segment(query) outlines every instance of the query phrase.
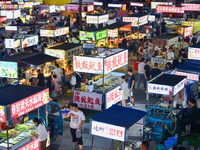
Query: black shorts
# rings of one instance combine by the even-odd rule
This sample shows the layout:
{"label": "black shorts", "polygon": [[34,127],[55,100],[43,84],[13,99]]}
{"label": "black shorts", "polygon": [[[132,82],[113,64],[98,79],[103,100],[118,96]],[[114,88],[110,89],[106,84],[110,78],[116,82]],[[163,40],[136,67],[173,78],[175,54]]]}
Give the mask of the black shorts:
{"label": "black shorts", "polygon": [[83,145],[82,135],[80,138],[76,138],[76,130],[78,129],[74,129],[70,128],[70,130],[72,137],[72,142],[78,142],[78,145]]}

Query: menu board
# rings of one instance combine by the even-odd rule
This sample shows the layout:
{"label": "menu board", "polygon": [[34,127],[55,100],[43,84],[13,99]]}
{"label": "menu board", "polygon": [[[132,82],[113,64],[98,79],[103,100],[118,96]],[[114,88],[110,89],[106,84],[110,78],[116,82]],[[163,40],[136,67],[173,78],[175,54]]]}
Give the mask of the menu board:
{"label": "menu board", "polygon": [[0,61],[0,77],[13,78],[18,78],[18,66],[17,62],[12,62]]}
{"label": "menu board", "polygon": [[59,58],[59,60],[65,60],[65,51],[63,50],[59,50],[49,49],[45,49],[45,54]]}
{"label": "menu board", "polygon": [[100,31],[96,33],[96,40],[99,40],[107,37],[107,30],[102,30],[104,31]]}
{"label": "menu board", "polygon": [[200,49],[199,48],[189,47],[188,50],[188,59],[200,60]]}

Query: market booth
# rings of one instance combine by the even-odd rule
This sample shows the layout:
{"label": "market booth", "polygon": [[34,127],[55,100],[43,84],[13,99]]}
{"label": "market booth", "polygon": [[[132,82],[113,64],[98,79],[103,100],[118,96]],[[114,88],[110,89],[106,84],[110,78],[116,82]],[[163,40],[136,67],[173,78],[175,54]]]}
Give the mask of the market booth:
{"label": "market booth", "polygon": [[123,17],[123,22],[131,22],[132,29],[132,33],[135,33],[130,35],[132,36],[129,38],[136,39],[140,39],[144,38],[145,35],[146,37],[146,31],[143,26],[144,25],[148,23],[148,15],[146,14],[147,15],[139,14],[135,14],[125,17]]}
{"label": "market booth", "polygon": [[86,18],[86,23],[89,24],[98,24],[107,23],[109,18],[109,15],[107,14],[95,14],[91,15],[87,15]]}
{"label": "market booth", "polygon": [[72,73],[73,72],[72,67],[73,61],[73,57],[74,55],[78,55],[82,53],[83,53],[83,46],[82,44],[68,43],[62,43],[52,46],[46,48],[44,53],[51,56],[56,57],[58,58],[57,62],[60,66],[66,70],[67,71],[65,71],[67,75]]}
{"label": "market booth", "polygon": [[38,69],[42,69],[42,71],[45,77],[49,77],[51,73],[50,73],[55,67],[56,66],[51,66],[49,62],[52,62],[56,60],[58,58],[44,54],[38,53],[20,53],[22,54],[18,54],[10,56],[0,60],[0,67],[2,71],[0,75],[0,77],[9,78],[8,82],[10,83],[8,84],[17,84],[17,83],[30,85],[28,76],[29,76],[30,73],[33,80],[32,82],[35,83],[37,78],[37,75],[36,70]]}
{"label": "market booth", "polygon": [[[0,103],[1,107],[0,122],[2,122],[1,129],[0,137],[1,139],[0,144],[0,148],[1,150],[5,150],[9,149],[14,150],[18,149],[19,150],[30,149],[31,146],[33,150],[35,150],[39,148],[39,138],[32,137],[32,133],[38,133],[37,128],[33,122],[31,118],[27,117],[24,120],[22,116],[48,103],[49,101],[49,89],[47,88],[37,87],[31,86],[17,85],[15,86],[4,87],[0,89]],[[50,142],[48,138],[47,146],[51,145],[50,144]],[[43,123],[47,122],[47,118],[42,118],[45,119]]]}
{"label": "market booth", "polygon": [[[107,27],[108,36],[108,40],[106,46],[107,47],[112,48],[114,46],[116,48],[118,48],[118,46],[122,41],[121,37],[124,36],[126,39],[126,37],[130,37],[131,31],[131,23],[125,22],[117,22],[115,23],[114,23],[105,27],[106,29]],[[111,43],[112,41],[113,43],[113,44]]]}
{"label": "market booth", "polygon": [[[187,81],[187,77],[186,76],[182,76],[169,74],[163,74],[163,73],[149,81],[147,83],[146,98],[148,102],[148,106],[146,110],[147,114],[145,118],[145,128],[148,130],[144,130],[144,134],[145,138],[148,138],[148,132],[149,132],[148,128],[152,128],[152,131],[151,136],[154,142],[155,141],[160,142],[164,139],[165,139],[167,131],[172,135],[172,137],[177,133],[179,129],[178,125],[177,120],[176,118],[181,114],[186,105],[187,101],[187,96],[185,90],[185,86]],[[162,97],[158,103],[153,106],[149,106],[149,94],[162,94]]]}
{"label": "market booth", "polygon": [[15,18],[21,17],[21,13],[20,9],[15,9],[11,10],[9,9],[7,10],[0,10],[0,16],[6,16],[8,20],[13,19],[17,19]]}
{"label": "market booth", "polygon": [[[115,140],[122,142],[120,146],[119,145],[119,149],[126,149],[124,142],[128,141],[127,134],[128,134],[127,130],[134,125],[134,126],[137,125],[138,121],[142,119],[146,114],[146,112],[140,110],[124,107],[116,105],[112,105],[111,107],[102,112],[91,119],[91,124],[92,144],[92,149],[95,149],[95,145],[94,136],[97,136],[110,139]],[[135,141],[134,145],[137,146],[133,148],[138,148],[141,146],[137,145],[137,141]],[[135,128],[135,131],[139,133],[142,131],[143,128],[141,128],[141,131],[139,130],[137,131],[138,128]],[[114,145],[111,145],[110,149],[112,149],[112,146]],[[139,125],[142,127],[144,126],[143,125]],[[130,116],[134,116],[135,117],[130,117]],[[129,135],[132,136],[133,138],[133,135]]]}
{"label": "market booth", "polygon": [[[73,56],[73,71],[77,72],[81,72],[85,74],[86,82],[85,86],[84,84],[81,85],[81,89],[76,89],[74,92],[73,98],[73,102],[78,104],[80,108],[92,109],[93,110],[98,110],[100,111],[108,108],[113,104],[118,103],[121,99],[121,90],[119,90],[120,86],[120,79],[123,74],[124,76],[123,69],[123,65],[125,67],[128,63],[128,50],[120,49],[119,49],[98,48],[94,53],[87,56],[88,55]],[[116,71],[114,70],[119,69],[123,71]]]}
{"label": "market booth", "polygon": [[195,33],[199,31],[200,29],[200,21],[195,19],[194,20],[182,21],[181,24],[183,26],[188,26],[193,27],[193,33]]}

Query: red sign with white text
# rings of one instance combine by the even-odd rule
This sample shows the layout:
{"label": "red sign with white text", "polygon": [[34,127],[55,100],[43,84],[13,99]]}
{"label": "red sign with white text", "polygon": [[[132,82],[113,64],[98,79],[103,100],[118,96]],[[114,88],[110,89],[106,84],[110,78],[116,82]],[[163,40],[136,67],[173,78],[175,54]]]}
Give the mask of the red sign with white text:
{"label": "red sign with white text", "polygon": [[117,13],[117,18],[120,19],[126,16],[127,14],[128,13],[124,10],[118,10]]}
{"label": "red sign with white text", "polygon": [[128,50],[124,50],[126,51],[123,51],[119,53],[113,55],[109,57],[105,58],[105,63],[104,74],[106,74],[123,66],[128,64]]}
{"label": "red sign with white text", "polygon": [[5,118],[5,106],[0,106],[0,122],[5,122],[6,121]]}
{"label": "red sign with white text", "polygon": [[179,7],[165,6],[158,5],[156,8],[156,12],[159,13],[163,12],[164,13],[184,13],[184,7]]}
{"label": "red sign with white text", "polygon": [[11,4],[11,1],[0,1],[0,5],[9,4]]}
{"label": "red sign with white text", "polygon": [[19,117],[31,111],[40,107],[49,102],[49,89],[46,89],[29,97],[17,102],[13,104],[11,104],[11,116],[14,117]]}
{"label": "red sign with white text", "polygon": [[93,12],[94,10],[94,5],[87,5],[87,12]]}
{"label": "red sign with white text", "polygon": [[[73,12],[79,12],[79,5],[72,5],[66,4],[66,11]],[[82,12],[86,12],[86,6],[82,6]]]}
{"label": "red sign with white text", "polygon": [[0,17],[0,23],[7,21],[7,16],[2,16],[4,17]]}
{"label": "red sign with white text", "polygon": [[187,79],[192,80],[198,81],[199,79],[199,75],[195,74],[188,73],[176,71],[175,74],[181,76],[187,76]]}
{"label": "red sign with white text", "polygon": [[105,98],[106,96],[106,109],[110,107],[114,104],[115,104],[121,100],[122,91],[118,89],[121,87],[119,86],[109,92],[107,92]]}
{"label": "red sign with white text", "polygon": [[78,91],[74,91],[74,93],[73,102],[78,104],[79,107],[82,108],[96,110],[101,110],[102,102],[102,94],[93,93]]}
{"label": "red sign with white text", "polygon": [[192,35],[193,29],[193,27],[186,27],[185,30],[184,37]]}
{"label": "red sign with white text", "polygon": [[182,4],[182,7],[184,7],[185,11],[200,11],[200,4]]}
{"label": "red sign with white text", "polygon": [[32,141],[21,148],[17,149],[20,150],[39,150],[39,138],[35,139],[34,141]]}

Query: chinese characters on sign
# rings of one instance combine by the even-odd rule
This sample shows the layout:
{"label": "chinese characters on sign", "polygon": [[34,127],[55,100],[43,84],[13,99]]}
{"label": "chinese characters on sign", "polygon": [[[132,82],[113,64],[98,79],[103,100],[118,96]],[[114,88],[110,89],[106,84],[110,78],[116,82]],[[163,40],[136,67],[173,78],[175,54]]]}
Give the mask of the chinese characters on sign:
{"label": "chinese characters on sign", "polygon": [[101,74],[103,71],[103,59],[101,58],[84,57],[82,56],[73,56],[73,65],[74,71],[80,72],[91,73],[95,73],[99,74],[97,73]]}
{"label": "chinese characters on sign", "polygon": [[119,91],[120,86],[117,87],[109,92],[107,92],[105,98],[106,96],[106,109],[110,107],[114,104],[115,104],[121,100],[121,96],[122,94],[120,89]]}
{"label": "chinese characters on sign", "polygon": [[98,24],[98,16],[95,16],[91,15],[93,16],[87,15],[86,18],[86,22],[92,24]]}
{"label": "chinese characters on sign", "polygon": [[65,28],[60,28],[55,30],[51,30],[41,29],[40,32],[40,36],[49,37],[55,37],[67,34],[69,33],[69,27],[63,27]]}
{"label": "chinese characters on sign", "polygon": [[5,26],[5,30],[17,31],[17,26]]}
{"label": "chinese characters on sign", "polygon": [[128,50],[124,50],[126,51],[123,51],[119,53],[118,53],[106,58],[105,61],[104,75],[105,74],[106,74],[123,66],[128,64]]}
{"label": "chinese characters on sign", "polygon": [[198,48],[189,47],[188,50],[188,59],[200,60],[200,49]]}
{"label": "chinese characters on sign", "polygon": [[65,60],[65,51],[63,50],[57,50],[49,49],[45,49],[45,54],[59,58],[59,60]]}
{"label": "chinese characters on sign", "polygon": [[[66,4],[66,13],[67,11],[70,12],[79,12],[79,5],[76,5]],[[86,10],[86,6],[82,6],[82,12],[85,12]]]}
{"label": "chinese characters on sign", "polygon": [[17,102],[13,104],[11,104],[11,116],[14,117],[18,117],[23,115],[35,109],[40,107],[49,102],[49,89],[46,89],[42,91],[29,97]]}
{"label": "chinese characters on sign", "polygon": [[2,16],[1,18],[0,16],[0,23],[7,21],[7,17],[6,16]]}
{"label": "chinese characters on sign", "polygon": [[116,140],[121,141],[125,141],[125,128],[123,127],[113,125],[99,122],[95,121],[92,121],[91,130],[91,134],[94,135],[107,138]]}
{"label": "chinese characters on sign", "polygon": [[199,79],[199,75],[198,74],[184,73],[186,72],[175,71],[175,75],[183,76],[187,76],[188,81],[189,80],[193,80],[198,81]]}
{"label": "chinese characters on sign", "polygon": [[18,78],[18,66],[17,62],[10,62],[4,61],[0,61],[0,77],[11,78]]}
{"label": "chinese characters on sign", "polygon": [[93,12],[94,10],[94,5],[93,4],[91,5],[87,5],[87,12]]}
{"label": "chinese characters on sign", "polygon": [[131,2],[130,1],[130,5],[133,6],[143,7],[145,5],[143,3]]}
{"label": "chinese characters on sign", "polygon": [[24,39],[22,42],[22,47],[24,48],[36,45],[38,44],[38,35],[30,37]]}
{"label": "chinese characters on sign", "polygon": [[156,12],[159,13],[163,13],[161,12],[166,13],[184,13],[184,7],[179,7],[165,6],[158,5],[156,8]]}
{"label": "chinese characters on sign", "polygon": [[110,30],[108,28],[108,37],[118,37],[118,29]]}
{"label": "chinese characters on sign", "polygon": [[196,24],[196,22],[184,21],[183,23],[182,21],[182,26],[195,26]]}
{"label": "chinese characters on sign", "polygon": [[169,95],[171,92],[172,94],[172,88],[173,87],[164,85],[154,84],[148,83],[148,93],[158,94]]}
{"label": "chinese characters on sign", "polygon": [[185,10],[188,11],[200,11],[200,4],[182,4],[182,8],[183,6]]}
{"label": "chinese characters on sign", "polygon": [[174,87],[174,91],[173,95],[175,95],[184,88],[185,85],[187,81],[187,78],[184,79],[175,86]]}
{"label": "chinese characters on sign", "polygon": [[20,150],[38,150],[39,148],[39,138],[35,139],[34,141],[32,141],[21,148],[17,149]]}
{"label": "chinese characters on sign", "polygon": [[170,2],[151,2],[151,9],[157,9],[155,8],[159,5],[172,5],[174,3]]}
{"label": "chinese characters on sign", "polygon": [[82,108],[96,110],[101,110],[102,102],[102,94],[92,93],[83,92],[79,91],[74,91],[73,102],[78,104],[79,107]]}
{"label": "chinese characters on sign", "polygon": [[103,31],[96,32],[96,40],[98,40],[103,39],[107,37],[107,30],[101,30]]}
{"label": "chinese characters on sign", "polygon": [[109,16],[110,15],[107,14],[99,16],[98,21],[99,24],[108,22]]}

